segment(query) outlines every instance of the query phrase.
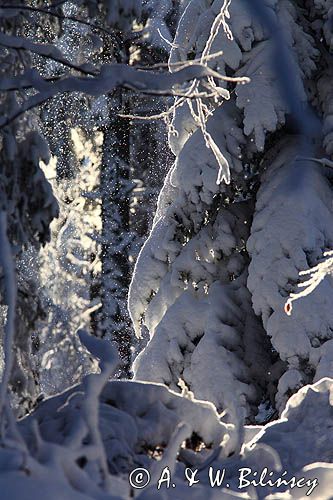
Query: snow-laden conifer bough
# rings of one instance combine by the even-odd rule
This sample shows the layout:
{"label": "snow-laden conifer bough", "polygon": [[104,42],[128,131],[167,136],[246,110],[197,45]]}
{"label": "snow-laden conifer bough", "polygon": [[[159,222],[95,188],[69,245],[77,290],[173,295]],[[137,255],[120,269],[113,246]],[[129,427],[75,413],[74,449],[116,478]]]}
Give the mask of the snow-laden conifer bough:
{"label": "snow-laden conifer bough", "polygon": [[[107,67],[96,76],[91,68],[79,67],[74,69],[91,77],[68,77],[56,82],[44,82],[38,74],[28,71],[24,76],[1,79],[1,90],[31,86],[40,94],[31,95],[21,108],[7,114],[1,124],[5,128],[26,110],[61,91],[78,90],[98,95],[118,85],[165,94],[172,84],[192,80],[188,88],[179,90],[170,131],[170,143],[177,158],[161,191],[152,231],[138,258],[129,298],[130,313],[139,336],[143,322],[152,339],[134,363],[135,381],[108,381],[118,366],[113,346],[80,330],[79,339],[93,357],[99,360],[101,373],[87,375],[79,385],[41,403],[35,411],[17,423],[13,417],[6,392],[13,362],[14,316],[16,297],[15,273],[7,226],[11,222],[8,206],[0,207],[0,259],[4,280],[4,296],[8,311],[4,342],[5,362],[0,398],[1,427],[0,468],[0,499],[98,500],[172,498],[263,498],[267,500],[299,498],[328,499],[332,493],[332,377],[332,329],[330,311],[332,288],[330,280],[319,282],[323,268],[317,263],[323,252],[332,248],[332,225],[331,180],[325,166],[313,159],[323,146],[330,155],[330,92],[324,84],[326,69],[322,69],[320,103],[308,82],[316,70],[321,53],[317,47],[322,38],[331,47],[330,3],[319,0],[302,8],[288,0],[247,1],[193,0],[182,2],[182,14],[171,53],[171,64],[199,59],[205,67],[193,65],[164,77],[126,67]],[[239,470],[246,467],[261,472],[266,466],[277,478],[287,470],[287,478],[304,477],[303,486],[266,484],[239,489]],[[305,293],[290,317],[284,313],[284,304],[298,283],[299,271],[311,269],[310,295]],[[7,47],[45,55],[45,48],[4,34],[0,42]],[[131,487],[128,474],[137,467],[149,468],[151,483],[142,490]],[[302,102],[323,107],[324,130],[321,137],[310,114],[302,110]],[[168,466],[177,488],[155,489],[163,468]],[[226,471],[226,484],[212,489],[207,468]],[[189,489],[184,468],[198,469],[199,483]],[[36,235],[35,226],[46,239],[48,235],[39,218],[28,220]],[[56,206],[50,193],[42,217],[49,218]],[[8,136],[4,144],[9,157],[20,159]],[[122,2],[125,10],[138,10],[140,1]],[[113,8],[121,2],[105,1],[113,24]],[[88,0],[84,2],[92,16],[98,2]],[[60,54],[52,49],[48,56],[66,65]],[[229,88],[242,77],[251,78],[248,84]],[[280,411],[280,419],[264,425],[273,412]],[[286,66],[290,72],[285,79],[277,72]],[[293,112],[297,127],[285,123]],[[202,94],[203,85],[208,85],[208,93]],[[229,79],[220,78],[225,71]]]}

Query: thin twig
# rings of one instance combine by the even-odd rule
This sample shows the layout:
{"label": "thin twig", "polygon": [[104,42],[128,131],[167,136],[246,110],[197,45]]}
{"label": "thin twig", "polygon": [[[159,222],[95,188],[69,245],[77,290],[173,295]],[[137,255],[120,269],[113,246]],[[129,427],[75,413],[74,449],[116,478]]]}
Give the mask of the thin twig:
{"label": "thin twig", "polygon": [[327,158],[319,158],[309,157],[299,156],[295,158],[296,161],[300,161],[303,160],[315,162],[327,167],[333,168],[333,161],[332,161]]}
{"label": "thin twig", "polygon": [[[167,63],[156,63],[152,65],[148,66],[135,65],[136,68],[141,69],[148,69],[146,70],[155,69],[160,69],[167,68],[171,69],[176,68],[180,68],[184,66],[186,67],[190,66],[194,64],[200,64],[201,62],[201,58],[195,58],[195,59],[187,61],[179,61],[172,63],[171,62]],[[219,51],[215,53],[207,56],[204,59],[205,62],[211,60],[215,59],[223,55],[223,51]]]}

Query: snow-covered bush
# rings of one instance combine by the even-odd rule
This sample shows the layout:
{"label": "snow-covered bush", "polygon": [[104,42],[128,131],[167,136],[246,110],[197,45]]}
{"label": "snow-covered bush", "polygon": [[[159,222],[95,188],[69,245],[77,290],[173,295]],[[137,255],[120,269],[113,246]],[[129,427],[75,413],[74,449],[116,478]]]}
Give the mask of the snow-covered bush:
{"label": "snow-covered bush", "polygon": [[[299,498],[328,499],[331,493],[332,467],[332,438],[330,430],[332,425],[332,401],[333,379],[326,378],[313,385],[303,387],[289,401],[280,419],[266,426],[246,426],[243,430],[243,442],[240,451],[229,456],[233,424],[224,425],[211,402],[196,401],[186,390],[179,395],[159,384],[127,381],[106,381],[116,366],[116,361],[109,344],[92,338],[81,332],[81,339],[94,355],[101,358],[101,375],[88,375],[81,384],[40,404],[38,409],[19,423],[11,448],[1,448],[0,455],[1,464],[0,481],[3,500],[10,500],[22,495],[25,500],[40,498],[47,493],[50,498],[109,500],[121,499],[180,498],[261,498],[266,500]],[[147,486],[135,488],[135,471],[143,468],[149,472]],[[162,478],[167,467],[175,487]],[[218,473],[224,471],[221,482],[217,481]],[[247,480],[241,480],[241,474],[246,474]],[[196,480],[189,487],[190,477]]]}

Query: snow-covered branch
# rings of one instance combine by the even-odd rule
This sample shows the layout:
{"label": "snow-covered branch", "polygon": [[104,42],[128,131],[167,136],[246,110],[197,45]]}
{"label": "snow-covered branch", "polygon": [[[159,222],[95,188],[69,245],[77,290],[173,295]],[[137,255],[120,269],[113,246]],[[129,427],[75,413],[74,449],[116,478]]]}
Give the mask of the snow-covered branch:
{"label": "snow-covered branch", "polygon": [[[218,77],[222,80],[223,76],[205,66],[198,64],[194,65],[190,64],[173,73],[164,73],[139,70],[126,64],[111,64],[102,66],[98,75],[91,77],[82,77],[70,76],[54,81],[46,80],[35,70],[28,70],[22,75],[1,79],[0,90],[27,88],[34,88],[38,93],[27,98],[18,110],[0,119],[0,127],[5,127],[25,112],[39,105],[58,94],[68,92],[81,92],[96,97],[110,93],[116,88],[121,87],[144,93],[163,96],[178,95],[188,97],[188,89],[183,85],[196,79],[200,80],[210,77]],[[54,57],[63,64],[65,60],[53,48],[47,49],[36,48],[36,44],[32,44],[35,50],[48,57]],[[91,69],[85,70],[83,66],[74,68],[80,71],[92,73]],[[21,43],[14,44],[19,48]],[[173,91],[174,86],[178,88]],[[2,39],[0,34],[0,44]]]}
{"label": "snow-covered branch", "polygon": [[302,298],[312,293],[325,278],[333,274],[333,251],[328,251],[323,253],[324,260],[318,264],[306,270],[300,271],[299,276],[310,276],[307,280],[300,283],[296,286],[303,289],[297,292],[290,293],[289,297],[285,304],[284,308],[287,315],[290,316],[292,313],[292,303],[297,300]]}
{"label": "snow-covered branch", "polygon": [[294,76],[294,64],[293,56],[288,47],[285,28],[276,18],[273,11],[268,3],[263,2],[260,0],[244,0],[248,8],[267,30],[273,42],[272,64],[274,65],[278,77],[276,83],[280,88],[283,96],[289,107],[293,118],[297,126],[299,133],[306,137],[318,134],[320,130],[320,125],[319,121],[312,111],[309,106],[304,104],[297,81]]}

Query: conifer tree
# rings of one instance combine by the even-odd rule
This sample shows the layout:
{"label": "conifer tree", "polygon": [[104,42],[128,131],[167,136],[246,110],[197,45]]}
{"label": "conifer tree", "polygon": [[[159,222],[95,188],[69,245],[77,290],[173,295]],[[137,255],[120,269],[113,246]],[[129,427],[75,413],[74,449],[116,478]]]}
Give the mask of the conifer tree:
{"label": "conifer tree", "polygon": [[[285,301],[297,285],[299,272],[315,265],[325,251],[331,248],[331,189],[325,162],[317,161],[323,147],[330,148],[329,107],[322,102],[329,98],[324,81],[326,70],[330,39],[324,13],[327,6],[319,2],[303,9],[290,0],[273,0],[257,6],[240,0],[203,2],[191,0],[184,8],[173,44],[170,60],[171,70],[186,60],[206,60],[210,67],[231,77],[229,83],[220,83],[222,102],[208,100],[189,102],[180,97],[175,103],[169,142],[176,157],[160,195],[152,231],[139,256],[132,281],[129,302],[131,315],[139,335],[142,323],[149,329],[151,341],[135,362],[134,369],[136,378],[163,382],[176,389],[179,378],[199,397],[211,400],[221,409],[253,421],[258,408],[266,407],[268,416],[277,409],[282,410],[288,397],[300,387],[315,380],[318,366],[327,366],[327,359],[319,365],[332,332],[328,303],[333,295],[329,281],[297,306],[297,311],[288,317],[284,310]],[[325,124],[321,137],[312,114],[308,109],[313,106]],[[321,317],[308,311],[320,303],[323,310]],[[251,80],[245,84],[235,84],[232,79],[244,76]],[[211,366],[215,375],[210,379]]]}

